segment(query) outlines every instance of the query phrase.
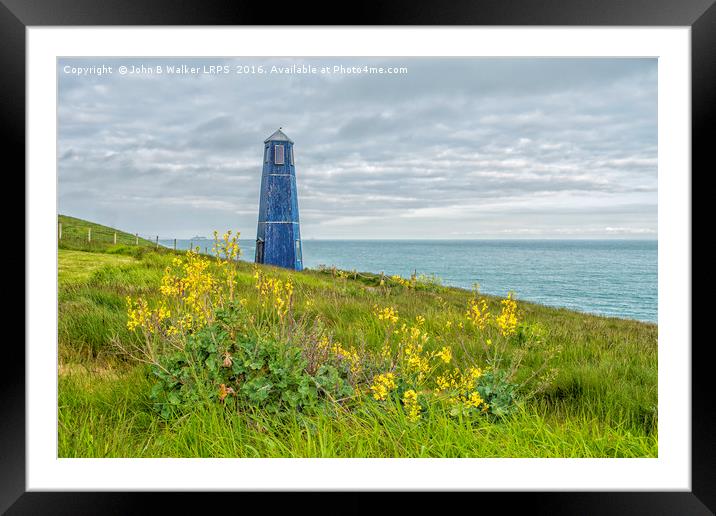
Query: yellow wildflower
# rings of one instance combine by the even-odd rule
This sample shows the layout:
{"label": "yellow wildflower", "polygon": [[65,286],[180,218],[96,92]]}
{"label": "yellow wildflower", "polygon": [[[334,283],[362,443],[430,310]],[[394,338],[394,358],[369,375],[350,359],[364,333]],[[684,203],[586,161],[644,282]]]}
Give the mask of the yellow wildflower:
{"label": "yellow wildflower", "polygon": [[457,386],[457,384],[454,373],[444,373],[446,374],[439,375],[436,379],[436,383],[439,390],[445,390]]}
{"label": "yellow wildflower", "polygon": [[421,350],[412,349],[411,352],[406,352],[407,363],[408,369],[418,374],[418,380],[422,380],[423,376],[429,371],[429,364],[427,358],[423,356],[420,352]]}
{"label": "yellow wildflower", "polygon": [[396,387],[395,376],[392,372],[377,375],[374,379],[373,384],[370,389],[373,393],[373,398],[379,401],[385,400],[390,392]]}
{"label": "yellow wildflower", "polygon": [[483,373],[482,369],[475,367],[470,367],[467,372],[465,376],[467,385],[465,386],[473,385],[476,380],[481,377]]}
{"label": "yellow wildflower", "polygon": [[[352,349],[347,349],[342,346],[340,342],[334,342],[330,349],[332,354],[338,359],[347,361],[352,374],[356,374],[360,372],[362,365],[358,353]],[[327,338],[325,342],[327,343]]]}
{"label": "yellow wildflower", "polygon": [[414,285],[414,283],[410,281],[405,279],[398,275],[394,275],[389,278],[398,284],[404,287],[408,288],[412,288]]}
{"label": "yellow wildflower", "polygon": [[435,353],[435,356],[439,358],[448,365],[451,362],[452,358],[452,352],[450,348],[446,346],[439,351]]}
{"label": "yellow wildflower", "polygon": [[402,399],[407,416],[410,421],[414,422],[420,419],[421,415],[420,413],[421,409],[419,404],[417,400],[417,395],[416,391],[411,389],[406,391],[405,392]]}
{"label": "yellow wildflower", "polygon": [[134,331],[138,327],[147,329],[151,319],[151,312],[146,301],[140,297],[136,301],[132,301],[131,297],[127,297],[126,300],[128,308],[128,316],[127,327],[130,331]]}
{"label": "yellow wildflower", "polygon": [[475,326],[481,330],[484,330],[490,318],[490,314],[488,311],[488,306],[485,298],[478,299],[471,299],[466,315],[469,321]]}
{"label": "yellow wildflower", "polygon": [[384,321],[392,323],[396,323],[398,320],[398,312],[391,307],[379,308],[376,304],[374,307],[375,314],[378,320]]}
{"label": "yellow wildflower", "polygon": [[484,402],[479,393],[480,392],[474,391],[476,392],[472,392],[466,400],[465,403],[466,406],[469,407],[479,408]]}
{"label": "yellow wildflower", "polygon": [[516,329],[518,322],[516,314],[517,308],[517,303],[512,297],[512,293],[510,293],[507,298],[501,301],[502,307],[501,314],[496,319],[498,327],[503,336],[510,336],[516,333]]}
{"label": "yellow wildflower", "polygon": [[262,308],[268,305],[273,307],[280,319],[284,319],[290,308],[294,291],[294,287],[290,280],[283,282],[282,280],[275,278],[264,277],[258,269],[254,271],[255,286],[260,298]]}
{"label": "yellow wildflower", "polygon": [[168,309],[163,303],[158,309],[157,312],[157,319],[160,323],[161,322],[167,319],[171,316],[171,312]]}
{"label": "yellow wildflower", "polygon": [[322,335],[317,344],[318,349],[322,351],[325,351],[329,349],[329,347],[330,343],[328,338],[326,335]]}

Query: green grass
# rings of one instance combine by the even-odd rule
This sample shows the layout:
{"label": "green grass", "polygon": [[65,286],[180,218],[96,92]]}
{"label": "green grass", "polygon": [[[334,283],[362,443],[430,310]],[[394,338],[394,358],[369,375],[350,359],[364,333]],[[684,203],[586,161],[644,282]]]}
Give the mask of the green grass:
{"label": "green grass", "polygon": [[114,265],[118,266],[130,264],[137,260],[131,257],[80,251],[62,250],[60,252],[62,256],[58,263],[58,277],[60,284],[67,284],[80,283],[89,279],[95,271],[107,265]]}
{"label": "green grass", "polygon": [[610,426],[587,414],[570,416],[558,422],[545,420],[539,407],[521,412],[509,420],[499,423],[458,419],[440,411],[432,413],[417,425],[409,422],[399,410],[387,413],[370,402],[354,412],[335,414],[325,412],[309,416],[294,412],[282,416],[268,415],[256,410],[230,413],[217,406],[197,410],[176,421],[164,423],[151,412],[147,393],[150,387],[150,380],[137,369],[118,378],[112,375],[73,373],[60,378],[59,456],[72,457],[561,457],[644,457],[656,455],[657,436],[643,434],[627,426]]}
{"label": "green grass", "polygon": [[[116,229],[81,219],[64,215],[58,215],[58,247],[62,249],[73,249],[77,250],[122,253],[126,254],[136,252],[137,248],[149,248],[156,247],[156,243]],[[59,239],[59,228],[61,224],[62,235]]]}
{"label": "green grass", "polygon": [[[217,407],[197,409],[174,422],[162,422],[152,410],[148,397],[153,380],[144,366],[126,362],[112,353],[111,338],[124,340],[133,338],[126,328],[126,295],[157,299],[163,270],[175,254],[148,249],[131,255],[59,250],[59,455],[65,457],[652,457],[657,456],[657,325],[596,316],[520,302],[524,319],[545,326],[549,342],[564,347],[558,361],[559,374],[550,387],[511,418],[497,422],[486,419],[474,422],[454,418],[436,408],[416,424],[406,421],[399,408],[389,413],[368,402],[353,412],[271,415],[252,409],[229,414]],[[319,313],[337,339],[349,346],[379,346],[381,331],[372,313],[374,304],[396,307],[402,319],[424,315],[426,328],[455,343],[453,352],[459,361],[470,348],[470,335],[454,326],[446,330],[445,321],[462,319],[471,292],[434,285],[415,290],[392,288],[385,293],[377,288],[379,277],[364,272],[355,279],[334,279],[330,273],[309,270],[299,273],[266,267],[274,275],[292,278],[296,287],[295,310],[313,318]],[[239,295],[253,297],[252,263],[239,263]],[[489,299],[493,310],[499,310],[499,299]]]}

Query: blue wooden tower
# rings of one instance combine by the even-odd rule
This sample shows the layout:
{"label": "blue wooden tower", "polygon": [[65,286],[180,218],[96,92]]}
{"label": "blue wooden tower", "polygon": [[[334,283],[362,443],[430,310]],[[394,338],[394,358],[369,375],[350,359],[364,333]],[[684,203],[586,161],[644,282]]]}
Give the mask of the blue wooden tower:
{"label": "blue wooden tower", "polygon": [[280,129],[267,138],[264,143],[264,155],[259,207],[255,262],[274,265],[296,270],[302,270],[302,248],[300,234],[293,143]]}

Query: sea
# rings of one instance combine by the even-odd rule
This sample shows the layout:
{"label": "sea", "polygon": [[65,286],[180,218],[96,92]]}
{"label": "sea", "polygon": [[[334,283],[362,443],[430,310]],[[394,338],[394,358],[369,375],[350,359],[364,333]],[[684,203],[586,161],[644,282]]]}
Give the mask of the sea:
{"label": "sea", "polygon": [[[656,323],[658,295],[658,245],[656,240],[374,240],[307,240],[303,241],[303,261],[306,268],[329,267],[407,277],[414,273],[437,277],[443,285],[471,289],[478,283],[480,292],[504,297],[512,291],[517,299],[594,314]],[[213,240],[177,240],[177,249],[188,249],[191,244],[211,253]],[[253,261],[255,245],[251,240],[241,240],[242,259]],[[174,241],[160,240],[161,244],[172,247]]]}

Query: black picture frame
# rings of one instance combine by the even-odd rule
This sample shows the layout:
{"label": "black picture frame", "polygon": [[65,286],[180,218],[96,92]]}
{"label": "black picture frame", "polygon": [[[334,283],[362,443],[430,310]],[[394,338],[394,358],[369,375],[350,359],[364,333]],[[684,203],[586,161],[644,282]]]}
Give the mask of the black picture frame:
{"label": "black picture frame", "polygon": [[[713,0],[504,0],[402,1],[368,2],[330,8],[319,3],[293,2],[281,7],[281,19],[297,25],[448,25],[687,26],[691,27],[692,119],[692,181],[698,169],[701,177],[715,168],[708,129],[716,120],[716,5]],[[153,0],[0,0],[0,114],[2,118],[4,159],[25,168],[25,31],[28,26],[141,25],[275,25],[278,6],[243,1]],[[692,492],[522,492],[480,493],[480,510],[493,503],[508,507],[524,503],[533,514],[712,514],[716,509],[716,441],[713,426],[715,405],[711,398],[709,349],[712,344],[707,340],[681,343],[692,347]],[[188,512],[187,493],[124,493],[26,492],[25,407],[25,376],[23,347],[5,345],[6,365],[0,378],[0,512],[11,514],[134,514],[158,510],[182,513]],[[268,498],[276,500],[275,494],[205,493],[216,504],[243,498],[238,510],[249,508],[248,503],[266,504]],[[341,512],[365,512],[373,509],[372,494],[353,493],[341,501]],[[290,500],[291,505],[313,507],[330,503],[323,493],[293,493]],[[408,504],[422,505],[423,495],[412,495]]]}

